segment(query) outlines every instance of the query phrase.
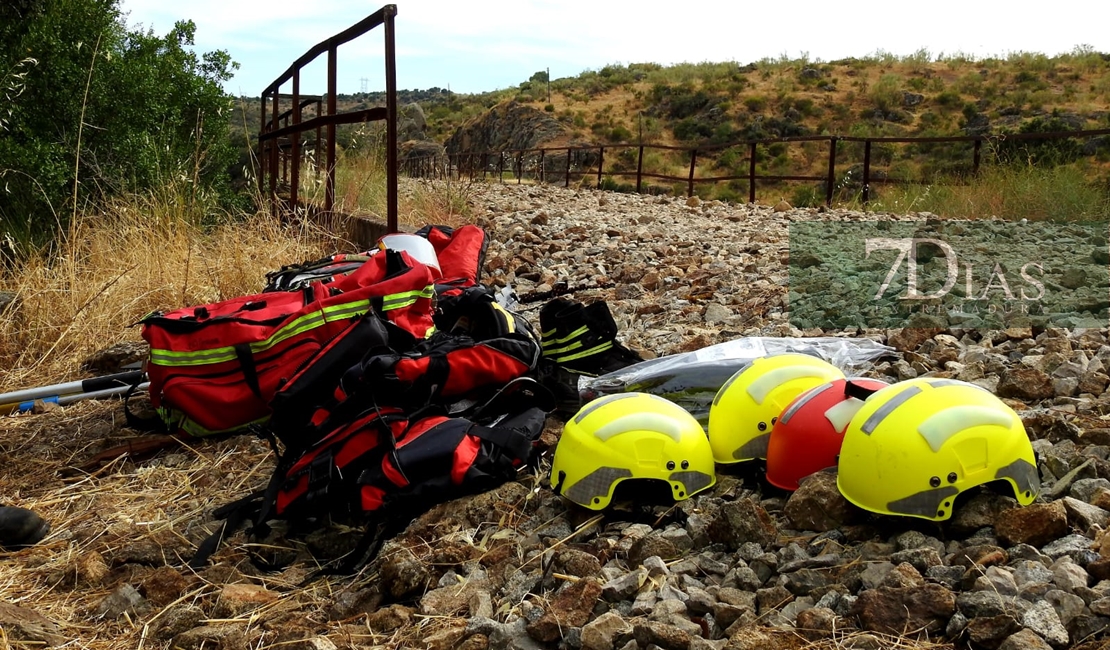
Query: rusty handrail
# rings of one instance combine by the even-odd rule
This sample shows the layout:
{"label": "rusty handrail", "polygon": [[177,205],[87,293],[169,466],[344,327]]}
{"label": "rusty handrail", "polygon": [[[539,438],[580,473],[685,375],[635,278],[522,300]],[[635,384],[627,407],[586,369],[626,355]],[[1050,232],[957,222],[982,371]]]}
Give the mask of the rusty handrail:
{"label": "rusty handrail", "polygon": [[[265,194],[268,176],[269,194],[272,202],[277,196],[279,167],[284,171],[284,150],[288,148],[290,194],[288,202],[291,209],[296,209],[298,202],[301,140],[299,133],[316,129],[317,137],[316,151],[319,156],[321,129],[327,129],[324,147],[326,152],[324,214],[332,213],[335,199],[336,131],[337,125],[386,120],[387,224],[388,232],[397,232],[397,125],[396,52],[394,26],[398,8],[390,3],[343,31],[315,45],[299,58],[261,93],[261,129],[258,136],[260,158],[268,163],[260,165],[259,187]],[[343,113],[337,113],[337,50],[339,46],[355,39],[378,26],[384,26],[385,54],[386,106]],[[301,96],[300,91],[300,70],[326,52],[328,56],[327,77],[327,93],[322,96]],[[318,104],[326,97],[327,112],[302,122],[302,109],[312,103]],[[290,99],[293,107],[279,116],[279,105],[282,99]],[[292,81],[292,94],[281,94],[281,85]],[[266,119],[268,101],[270,105],[270,118]],[[281,142],[282,138],[290,138],[288,146]]]}
{"label": "rusty handrail", "polygon": [[[969,142],[973,144],[971,174],[977,174],[981,163],[981,151],[983,142],[998,142],[1093,137],[1110,135],[1110,128],[1061,132],[914,137],[875,137],[830,135],[808,136],[793,136],[689,147],[639,143],[624,143],[584,145],[447,154],[448,170],[455,169],[457,174],[468,173],[474,178],[474,159],[481,159],[483,179],[490,159],[498,160],[496,172],[499,180],[504,183],[505,160],[512,161],[511,170],[520,184],[529,167],[525,163],[525,156],[539,156],[536,177],[544,183],[549,172],[542,161],[547,153],[554,152],[567,155],[561,181],[568,187],[571,177],[596,176],[598,189],[602,187],[604,177],[636,177],[636,193],[641,192],[644,178],[686,183],[688,196],[692,196],[697,183],[713,183],[740,180],[748,181],[750,202],[755,202],[756,181],[822,181],[826,183],[825,204],[831,205],[835,187],[837,146],[838,142],[858,142],[864,144],[861,196],[863,202],[868,203],[871,183],[915,183],[919,181],[889,178],[871,178],[871,143],[948,143]],[[757,149],[759,145],[767,145],[782,142],[827,142],[829,149],[827,173],[822,176],[796,174],[764,175],[756,173]],[[740,146],[749,147],[749,167],[746,174],[739,174],[699,177],[695,176],[697,155]],[[644,149],[689,152],[690,164],[688,173],[682,176],[654,173],[643,170]],[[638,150],[635,170],[604,170],[605,152],[629,148]],[[592,161],[586,169],[572,170],[571,155],[583,152],[596,153],[596,166]],[[420,173],[421,158],[407,160],[410,170]]]}

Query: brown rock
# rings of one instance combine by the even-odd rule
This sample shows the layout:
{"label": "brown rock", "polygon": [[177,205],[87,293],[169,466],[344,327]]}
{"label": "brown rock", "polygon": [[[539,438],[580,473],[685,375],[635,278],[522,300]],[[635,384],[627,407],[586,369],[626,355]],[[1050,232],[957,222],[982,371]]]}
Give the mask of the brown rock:
{"label": "brown rock", "polygon": [[813,641],[831,636],[836,628],[836,615],[833,610],[823,607],[815,607],[798,613],[795,626],[798,631],[809,640]]}
{"label": "brown rock", "polygon": [[1015,398],[1028,401],[1048,399],[1055,395],[1054,385],[1051,378],[1043,372],[1035,368],[1024,366],[1015,366],[1002,371],[996,393],[1001,397]]}
{"label": "brown rock", "polygon": [[77,560],[76,575],[78,583],[93,586],[99,586],[107,579],[110,573],[110,568],[104,557],[98,551],[88,551],[80,556]]}
{"label": "brown rock", "polygon": [[969,639],[978,645],[989,649],[998,648],[1004,640],[1022,628],[1021,624],[1009,616],[1005,615],[981,617],[974,618],[969,621],[966,630]]}
{"label": "brown rock", "polygon": [[423,647],[427,650],[455,650],[458,646],[460,641],[465,633],[465,625],[458,625],[437,632],[428,636],[423,639]]}
{"label": "brown rock", "polygon": [[580,580],[560,592],[551,603],[546,613],[539,619],[527,626],[527,632],[532,638],[545,643],[552,643],[561,638],[563,629],[570,627],[581,627],[586,624],[601,594],[601,586],[596,580]]}
{"label": "brown rock", "polygon": [[643,621],[633,625],[633,637],[641,648],[648,648],[653,644],[664,650],[687,650],[690,645],[690,636],[687,632],[667,624],[653,621]]}
{"label": "brown rock", "polygon": [[391,555],[383,561],[381,569],[381,580],[385,592],[395,600],[400,600],[426,590],[430,579],[430,575],[425,564],[421,562],[408,550],[404,550]]}
{"label": "brown rock", "polygon": [[923,630],[933,633],[944,631],[949,619],[956,611],[956,599],[952,592],[938,584],[926,584],[920,587],[904,588],[883,587],[862,591],[852,611],[857,614],[864,629],[896,635]]}
{"label": "brown rock", "polygon": [[843,497],[836,485],[836,475],[830,472],[819,472],[802,480],[799,489],[790,496],[784,508],[784,513],[794,529],[810,531],[824,532],[838,528],[842,525],[855,523],[862,520],[866,513]]}
{"label": "brown rock", "polygon": [[1089,372],[1084,374],[1079,378],[1078,393],[1089,393],[1097,397],[1103,394],[1110,383],[1110,377],[1101,372]]}
{"label": "brown rock", "polygon": [[595,555],[576,549],[565,549],[557,556],[557,566],[561,567],[563,573],[578,577],[590,577],[600,575],[601,571],[601,562]]}
{"label": "brown rock", "polygon": [[741,499],[737,501],[725,503],[720,509],[717,516],[709,525],[709,536],[715,542],[725,543],[732,549],[738,549],[743,543],[752,542],[765,546],[773,542],[777,536],[777,529],[770,515],[757,503],[750,499]]}
{"label": "brown rock", "polygon": [[1008,555],[1004,549],[993,545],[977,545],[966,547],[954,555],[950,563],[953,566],[959,566],[969,569],[976,565],[983,568],[996,565],[1006,564],[1008,560]]}
{"label": "brown rock", "polygon": [[455,650],[488,650],[489,646],[489,638],[484,634],[479,633],[469,637],[458,646]]}
{"label": "brown rock", "polygon": [[995,518],[994,529],[1000,540],[1007,546],[1022,543],[1036,547],[1040,547],[1066,534],[1068,530],[1067,514],[1064,504],[1058,500],[1047,504],[1036,504],[1003,512]]}
{"label": "brown rock", "polygon": [[66,638],[62,636],[56,624],[44,616],[33,610],[0,601],[0,629],[9,641],[15,641],[18,647],[20,641],[25,642],[30,645],[40,645],[50,646],[59,645],[65,642]]}
{"label": "brown rock", "polygon": [[613,650],[615,640],[618,636],[631,633],[632,629],[631,625],[615,612],[610,611],[600,616],[583,627],[581,635],[583,650]]}
{"label": "brown rock", "polygon": [[166,610],[153,623],[154,637],[160,640],[169,640],[180,634],[197,626],[205,617],[204,611],[196,605],[188,603],[181,603]]}
{"label": "brown rock", "polygon": [[167,605],[181,596],[186,590],[190,583],[178,570],[168,566],[162,566],[153,571],[140,583],[140,592],[153,604],[160,607]]}
{"label": "brown rock", "polygon": [[898,351],[905,352],[910,352],[914,351],[922,344],[943,331],[941,328],[929,328],[908,327],[892,331],[888,336],[887,343]]}
{"label": "brown rock", "polygon": [[190,629],[179,634],[173,638],[172,646],[181,650],[240,650],[248,646],[248,640],[242,626],[238,624],[203,626]]}
{"label": "brown rock", "polygon": [[775,204],[773,208],[774,212],[779,213],[785,212],[793,209],[790,203],[785,200],[781,200]]}
{"label": "brown rock", "polygon": [[243,583],[224,585],[213,611],[214,618],[235,618],[278,599],[278,594],[258,585]]}
{"label": "brown rock", "polygon": [[1006,638],[999,647],[999,650],[1051,650],[1051,646],[1043,639],[1035,633],[1027,629],[1022,629]]}
{"label": "brown rock", "polygon": [[379,633],[387,633],[407,625],[412,621],[413,609],[398,604],[394,604],[387,607],[381,608],[366,615],[366,624],[372,629]]}
{"label": "brown rock", "polygon": [[1086,570],[1096,581],[1110,580],[1110,558],[1104,557],[1087,565]]}

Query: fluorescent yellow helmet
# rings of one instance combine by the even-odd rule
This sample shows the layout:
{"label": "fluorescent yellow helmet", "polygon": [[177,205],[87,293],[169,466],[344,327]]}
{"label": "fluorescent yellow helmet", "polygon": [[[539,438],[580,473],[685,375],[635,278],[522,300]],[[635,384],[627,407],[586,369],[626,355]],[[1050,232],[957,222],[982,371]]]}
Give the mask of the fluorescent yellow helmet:
{"label": "fluorescent yellow helmet", "polygon": [[652,479],[668,483],[674,500],[683,500],[715,484],[715,469],[709,444],[703,429],[692,415],[677,405],[661,397],[644,393],[623,393],[601,397],[588,403],[565,425],[553,459],[550,482],[556,492],[584,507],[599,510],[608,506],[618,483],[632,479]]}
{"label": "fluorescent yellow helmet", "polygon": [[1007,481],[1020,505],[1028,505],[1038,496],[1039,480],[1033,448],[1018,414],[990,392],[972,384],[952,379],[924,378],[902,381],[873,393],[851,420],[844,436],[839,459],[838,486],[844,497],[861,508],[881,514],[913,516],[939,522],[951,516],[956,495],[972,487],[999,480]]}
{"label": "fluorescent yellow helmet", "polygon": [[785,353],[757,358],[734,374],[718,391],[710,408],[708,434],[714,458],[718,463],[726,464],[766,457],[767,447],[773,425],[786,407],[803,392],[822,384],[844,378],[843,372],[833,365],[817,357],[798,353]]}

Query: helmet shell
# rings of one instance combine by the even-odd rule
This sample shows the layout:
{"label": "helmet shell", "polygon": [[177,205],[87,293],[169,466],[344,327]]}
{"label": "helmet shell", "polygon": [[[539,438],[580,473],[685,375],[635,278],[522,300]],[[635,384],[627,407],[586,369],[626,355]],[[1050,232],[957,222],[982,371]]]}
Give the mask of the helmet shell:
{"label": "helmet shell", "polygon": [[799,395],[809,389],[832,380],[844,378],[844,374],[835,366],[817,357],[799,353],[786,353],[757,358],[734,374],[718,391],[710,408],[708,434],[715,462],[727,464],[765,457],[772,428],[784,409]]}
{"label": "helmet shell", "polygon": [[378,248],[382,250],[386,249],[406,252],[415,260],[427,266],[432,270],[434,278],[439,279],[442,275],[441,268],[435,248],[429,240],[419,235],[404,233],[392,233],[379,238]]}
{"label": "helmet shell", "polygon": [[1019,416],[995,395],[973,384],[953,379],[921,378],[896,383],[871,395],[856,413],[844,435],[839,464],[838,486],[844,497],[861,508],[881,514],[910,516],[939,521],[950,518],[956,496],[969,488],[998,480],[1007,481],[1020,505],[1028,505],[1036,498],[1040,483],[1033,448]]}
{"label": "helmet shell", "polygon": [[786,490],[797,490],[800,479],[826,468],[836,466],[844,433],[856,412],[862,407],[867,394],[888,387],[888,383],[876,379],[862,378],[847,378],[824,383],[808,390],[793,400],[782,413],[774,425],[768,442],[766,476],[771,484]]}
{"label": "helmet shell", "polygon": [[565,425],[554,456],[549,482],[557,493],[586,508],[600,510],[608,506],[618,483],[632,479],[653,479],[668,482],[674,500],[683,500],[715,484],[715,469],[709,444],[703,429],[693,416],[669,400],[652,394],[632,392],[604,396],[587,403]]}

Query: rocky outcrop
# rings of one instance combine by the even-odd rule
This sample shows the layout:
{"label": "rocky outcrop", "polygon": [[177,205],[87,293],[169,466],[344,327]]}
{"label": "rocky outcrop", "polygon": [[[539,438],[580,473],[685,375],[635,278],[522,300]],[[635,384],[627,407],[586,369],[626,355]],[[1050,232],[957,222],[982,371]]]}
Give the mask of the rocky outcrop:
{"label": "rocky outcrop", "polygon": [[569,133],[554,117],[547,113],[513,101],[496,106],[464,125],[446,141],[445,148],[449,153],[515,151],[532,149],[556,143],[563,144]]}

